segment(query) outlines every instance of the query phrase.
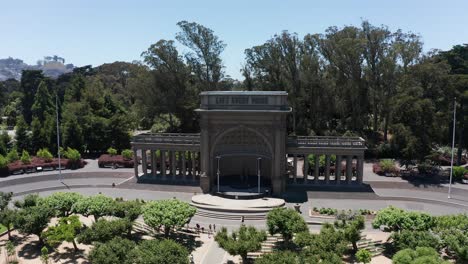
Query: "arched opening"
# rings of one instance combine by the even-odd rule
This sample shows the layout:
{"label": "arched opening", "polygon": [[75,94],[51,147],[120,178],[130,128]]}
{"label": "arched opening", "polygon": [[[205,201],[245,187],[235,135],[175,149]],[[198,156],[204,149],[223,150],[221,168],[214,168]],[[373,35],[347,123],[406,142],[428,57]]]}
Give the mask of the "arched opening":
{"label": "arched opening", "polygon": [[215,191],[217,186],[218,158],[219,160],[219,181],[220,186],[238,189],[249,189],[258,187],[258,165],[260,170],[260,186],[263,188],[271,185],[270,178],[272,170],[272,160],[271,147],[263,136],[256,130],[242,126],[237,128],[226,131],[219,136],[215,142],[212,152],[212,170],[215,175],[214,179]]}

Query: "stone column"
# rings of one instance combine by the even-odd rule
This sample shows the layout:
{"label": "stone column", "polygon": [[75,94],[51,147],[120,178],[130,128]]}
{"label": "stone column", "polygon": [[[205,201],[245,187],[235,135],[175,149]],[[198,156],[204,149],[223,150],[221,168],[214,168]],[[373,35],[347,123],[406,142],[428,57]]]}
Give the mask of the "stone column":
{"label": "stone column", "polygon": [[341,183],[341,168],[342,162],[341,155],[336,155],[335,169],[335,173],[336,183],[339,184]]}
{"label": "stone column", "polygon": [[147,173],[147,162],[146,149],[143,149],[141,150],[142,154],[142,165],[143,175],[146,175]]}
{"label": "stone column", "polygon": [[135,176],[138,180],[139,175],[137,174],[139,174],[138,169],[139,164],[138,161],[137,150],[135,149],[133,149],[133,154],[134,166],[134,170]]}
{"label": "stone column", "polygon": [[152,175],[154,177],[156,177],[157,173],[156,159],[156,155],[155,150],[151,150],[151,159]]}
{"label": "stone column", "polygon": [[358,156],[357,159],[356,169],[357,173],[357,182],[358,184],[362,184],[363,180],[363,171],[364,157],[362,156]]}
{"label": "stone column", "polygon": [[295,154],[294,153],[293,164],[294,169],[293,174],[294,179],[293,177],[294,184],[295,183],[297,183],[297,163],[298,165],[297,159],[297,155]]}
{"label": "stone column", "polygon": [[325,155],[325,178],[326,184],[329,184],[330,180],[330,155],[326,154],[328,155]]}
{"label": "stone column", "polygon": [[196,152],[192,152],[191,158],[192,164],[192,180],[194,180],[195,182],[196,176]]}
{"label": "stone column", "polygon": [[186,160],[185,156],[186,152],[184,151],[180,153],[182,154],[181,160],[182,166],[182,167],[181,171],[182,169],[182,175],[184,182],[186,179]]}
{"label": "stone column", "polygon": [[350,184],[352,180],[352,156],[348,155],[347,157],[346,155],[346,179],[348,184]]}
{"label": "stone column", "polygon": [[172,179],[175,180],[177,169],[177,162],[176,155],[175,151],[171,151],[171,165],[172,169],[171,167],[172,173]]}
{"label": "stone column", "polygon": [[306,153],[304,156],[304,164],[303,169],[304,167],[304,174],[303,172],[304,177],[304,181],[303,184],[307,184],[308,182],[309,163],[308,159],[308,155]]}
{"label": "stone column", "polygon": [[166,151],[164,150],[160,150],[161,156],[161,171],[163,179],[167,178],[166,177]]}
{"label": "stone column", "polygon": [[314,180],[315,184],[317,184],[319,180],[319,165],[320,167],[319,160],[319,156],[320,155],[316,154],[314,156],[315,169],[314,167]]}

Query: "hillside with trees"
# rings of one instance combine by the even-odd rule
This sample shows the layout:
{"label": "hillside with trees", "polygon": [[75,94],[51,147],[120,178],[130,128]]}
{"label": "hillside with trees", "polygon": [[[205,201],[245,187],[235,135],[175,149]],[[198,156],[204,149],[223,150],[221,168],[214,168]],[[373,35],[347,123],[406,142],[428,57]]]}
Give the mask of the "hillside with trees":
{"label": "hillside with trees", "polygon": [[[468,128],[468,44],[458,45],[447,51],[433,50],[424,54],[422,36],[400,30],[392,31],[385,26],[375,26],[366,21],[356,26],[330,27],[323,33],[313,33],[302,36],[286,31],[280,32],[263,43],[245,50],[245,62],[241,71],[244,81],[234,80],[225,74],[222,55],[226,45],[212,30],[194,22],[181,21],[177,24],[180,30],[173,40],[159,39],[141,54],[141,61],[108,63],[97,67],[85,66],[51,79],[42,70],[24,70],[19,81],[12,79],[0,82],[0,107],[4,117],[3,125],[16,126],[17,136],[15,145],[7,144],[5,151],[16,146],[20,154],[23,149],[34,152],[41,148],[55,149],[55,104],[57,100],[64,149],[70,147],[85,153],[104,153],[110,146],[120,151],[128,147],[132,131],[150,129],[156,132],[199,132],[198,118],[194,111],[199,105],[199,92],[210,90],[287,90],[293,111],[288,121],[288,132],[292,135],[359,135],[368,141],[368,157],[389,158],[401,158],[407,160],[425,160],[441,147],[450,144],[454,98],[456,97],[458,161],[467,146]],[[186,48],[184,52],[177,48],[176,41]]]}

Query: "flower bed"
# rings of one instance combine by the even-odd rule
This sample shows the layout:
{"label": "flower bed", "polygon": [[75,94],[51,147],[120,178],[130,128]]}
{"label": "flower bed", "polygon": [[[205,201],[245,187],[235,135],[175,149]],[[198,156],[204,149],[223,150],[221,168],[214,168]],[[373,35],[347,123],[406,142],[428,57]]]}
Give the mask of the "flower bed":
{"label": "flower bed", "polygon": [[400,169],[395,166],[394,166],[391,168],[383,169],[380,163],[380,162],[373,164],[373,172],[379,175],[384,176],[399,176],[400,174]]}
{"label": "flower bed", "polygon": [[[0,169],[0,176],[5,176],[19,174],[28,173],[32,173],[38,171],[38,167],[45,171],[56,170],[59,168],[58,158],[54,158],[50,161],[47,161],[41,158],[33,156],[29,164],[24,164],[19,160],[8,164],[6,168]],[[72,169],[81,168],[85,166],[86,162],[81,159],[77,162],[73,162],[68,159],[63,158],[61,161],[61,168],[66,169]]]}
{"label": "flower bed", "polygon": [[114,167],[133,168],[134,166],[134,160],[132,159],[126,159],[121,155],[115,155],[103,154],[99,157],[98,162],[98,164],[100,168],[107,167]]}
{"label": "flower bed", "polygon": [[[451,164],[451,157],[440,154],[432,157],[431,156],[431,160],[438,164],[442,166],[450,166]],[[466,157],[462,157],[461,160],[461,165],[467,164],[468,160]],[[458,160],[457,159],[456,155],[454,158],[454,161]]]}
{"label": "flower bed", "polygon": [[313,207],[313,208],[310,212],[310,216],[318,216],[327,218],[331,217],[339,219],[344,218],[351,218],[357,215],[361,215],[365,217],[367,220],[371,220],[375,218],[376,212],[366,209],[360,209],[355,211],[349,210],[348,211],[342,210],[340,211],[336,209],[332,208],[321,208]]}

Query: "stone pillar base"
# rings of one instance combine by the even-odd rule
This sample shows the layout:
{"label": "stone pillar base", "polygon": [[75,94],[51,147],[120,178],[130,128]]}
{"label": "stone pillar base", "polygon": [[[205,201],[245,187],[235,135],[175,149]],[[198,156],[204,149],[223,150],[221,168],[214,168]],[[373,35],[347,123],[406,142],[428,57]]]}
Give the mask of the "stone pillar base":
{"label": "stone pillar base", "polygon": [[200,186],[204,194],[205,193],[209,193],[210,191],[210,187],[211,183],[210,182],[209,177],[208,177],[204,174],[200,176]]}
{"label": "stone pillar base", "polygon": [[282,180],[280,179],[273,179],[272,182],[272,192],[274,195],[278,195],[284,192],[285,188],[285,187]]}

